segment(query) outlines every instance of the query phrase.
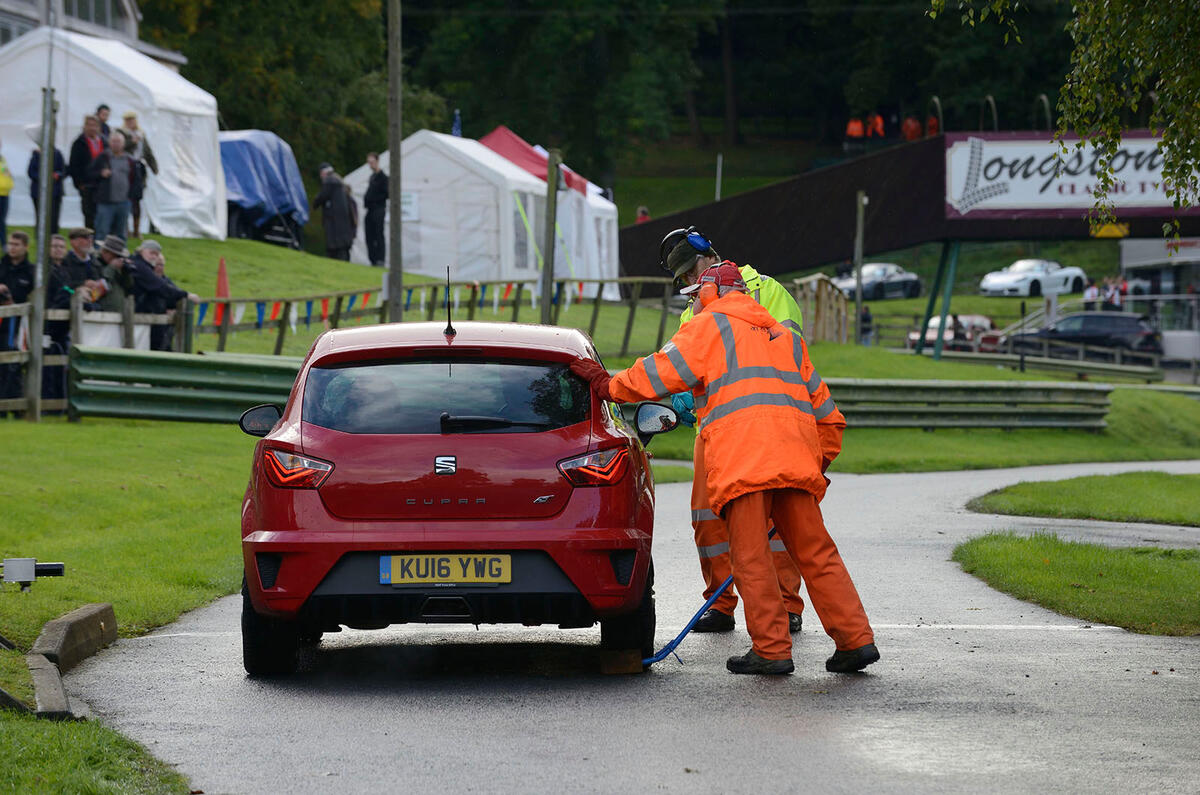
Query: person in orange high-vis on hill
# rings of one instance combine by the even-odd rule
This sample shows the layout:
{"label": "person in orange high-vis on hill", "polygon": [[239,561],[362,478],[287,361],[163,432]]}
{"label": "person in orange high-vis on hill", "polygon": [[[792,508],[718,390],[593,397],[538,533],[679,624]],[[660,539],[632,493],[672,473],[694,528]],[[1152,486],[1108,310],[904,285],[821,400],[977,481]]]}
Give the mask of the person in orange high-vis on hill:
{"label": "person in orange high-vis on hill", "polygon": [[726,262],[709,269],[690,290],[697,291],[697,316],[678,331],[659,353],[638,360],[632,367],[611,377],[596,360],[577,359],[570,368],[588,382],[600,398],[626,402],[658,398],[689,389],[695,396],[696,414],[706,452],[706,475],[712,510],[728,523],[734,581],[741,594],[753,647],[745,655],[728,658],[727,668],[734,673],[785,674],[794,671],[787,614],[779,588],[765,528],[771,520],[807,584],[811,604],[837,648],[825,665],[832,672],[855,672],[880,659],[873,633],[860,599],[838,551],[825,528],[818,504],[828,483],[823,473],[840,451],[845,422],[828,389],[811,364],[803,339],[786,329],[748,295],[736,265]]}

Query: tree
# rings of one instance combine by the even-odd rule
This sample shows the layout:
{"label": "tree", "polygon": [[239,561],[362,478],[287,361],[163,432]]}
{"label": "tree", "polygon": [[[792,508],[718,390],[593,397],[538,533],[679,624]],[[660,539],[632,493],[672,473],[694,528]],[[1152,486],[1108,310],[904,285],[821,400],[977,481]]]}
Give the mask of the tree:
{"label": "tree", "polygon": [[[248,3],[208,0],[148,0],[141,4],[143,34],[155,42],[180,50],[189,60],[180,73],[215,96],[226,129],[258,128],[276,131],[292,145],[303,174],[312,181],[318,163],[328,161],[344,172],[358,165],[368,150],[385,148],[387,127],[386,22],[380,0],[258,0]],[[404,85],[405,130],[445,124],[448,116],[443,99],[414,85]]]}
{"label": "tree", "polygon": [[[1058,102],[1060,139],[1073,136],[1096,147],[1099,168],[1095,210],[1098,220],[1109,221],[1114,215],[1110,194],[1116,183],[1111,163],[1120,148],[1123,133],[1131,121],[1146,117],[1152,132],[1162,137],[1163,172],[1166,192],[1178,209],[1200,202],[1200,183],[1197,178],[1200,156],[1200,65],[1195,43],[1200,33],[1200,9],[1195,1],[1151,3],[1140,0],[1076,0],[1066,27],[1073,42],[1070,65]],[[1024,6],[1017,0],[955,0],[961,23],[973,28],[993,17],[1005,30],[1005,39],[1021,36]],[[935,17],[947,10],[947,0],[931,0],[930,15]]]}
{"label": "tree", "polygon": [[465,134],[482,135],[498,124],[508,124],[526,139],[562,148],[566,161],[602,184],[611,184],[616,157],[640,139],[666,137],[673,112],[681,107],[697,73],[691,57],[699,29],[710,22],[721,6],[719,0],[533,0],[500,4],[490,0],[464,0],[450,13],[435,2],[406,4],[405,17],[414,14],[422,49],[414,57],[415,77],[462,109]]}

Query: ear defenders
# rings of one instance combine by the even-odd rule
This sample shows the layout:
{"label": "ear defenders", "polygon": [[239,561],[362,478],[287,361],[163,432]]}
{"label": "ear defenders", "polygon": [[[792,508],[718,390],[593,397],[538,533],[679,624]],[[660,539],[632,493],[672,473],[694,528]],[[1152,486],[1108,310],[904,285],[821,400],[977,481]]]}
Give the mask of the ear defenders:
{"label": "ear defenders", "polygon": [[709,239],[694,226],[676,229],[666,235],[660,243],[660,267],[669,273],[674,274],[666,261],[670,253],[681,241],[680,237],[684,240],[699,254],[709,254],[714,249]]}

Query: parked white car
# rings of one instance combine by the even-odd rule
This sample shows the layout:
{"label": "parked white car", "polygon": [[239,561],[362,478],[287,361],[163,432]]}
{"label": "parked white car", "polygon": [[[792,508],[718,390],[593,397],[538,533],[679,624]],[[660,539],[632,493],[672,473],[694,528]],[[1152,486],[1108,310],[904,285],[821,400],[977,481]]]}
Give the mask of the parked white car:
{"label": "parked white car", "polygon": [[1036,297],[1046,294],[1081,293],[1087,281],[1086,275],[1082,269],[1072,266],[1064,267],[1057,262],[1041,259],[1020,259],[1002,270],[988,273],[980,282],[980,291],[987,296],[1025,296]]}

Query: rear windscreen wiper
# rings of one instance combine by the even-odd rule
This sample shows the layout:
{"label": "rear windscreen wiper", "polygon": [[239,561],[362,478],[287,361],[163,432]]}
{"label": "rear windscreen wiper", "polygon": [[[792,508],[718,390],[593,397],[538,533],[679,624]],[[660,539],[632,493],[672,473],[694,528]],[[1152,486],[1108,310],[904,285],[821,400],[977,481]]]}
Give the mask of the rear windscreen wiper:
{"label": "rear windscreen wiper", "polygon": [[550,423],[542,422],[512,420],[504,417],[471,415],[453,416],[446,412],[442,412],[440,416],[441,431],[446,432],[454,429],[471,430],[494,428],[517,427],[528,427],[547,428],[552,427]]}

